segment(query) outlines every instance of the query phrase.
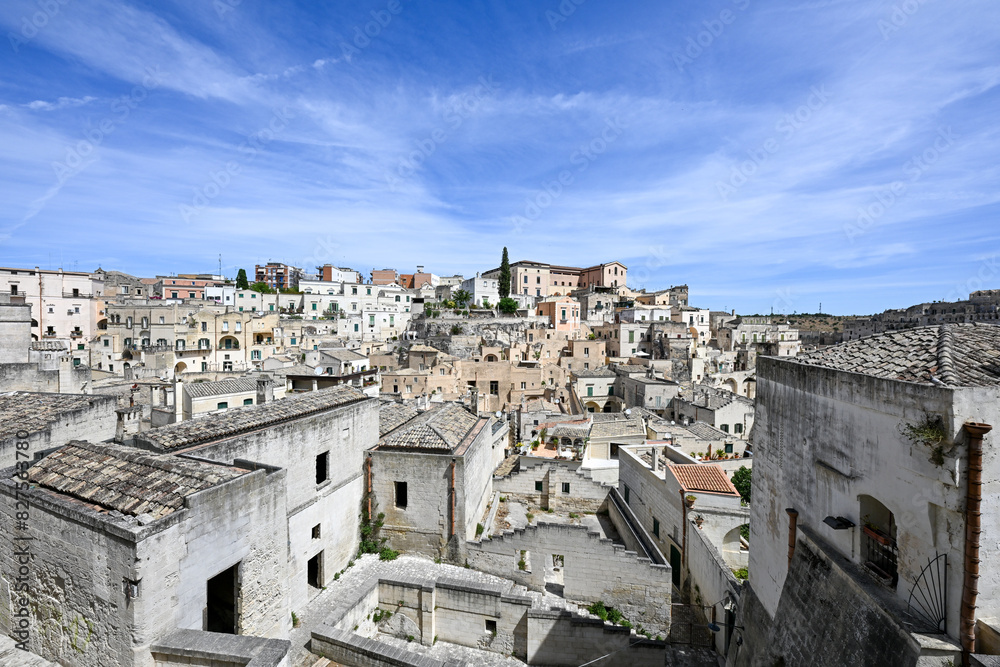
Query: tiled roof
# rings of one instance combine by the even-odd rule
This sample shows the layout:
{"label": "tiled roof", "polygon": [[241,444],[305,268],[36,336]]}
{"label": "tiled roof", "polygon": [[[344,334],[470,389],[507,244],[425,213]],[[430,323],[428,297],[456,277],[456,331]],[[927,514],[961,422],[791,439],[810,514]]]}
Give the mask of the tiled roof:
{"label": "tiled roof", "polygon": [[410,347],[409,350],[411,352],[438,353],[441,351],[431,346],[421,344],[417,344]]}
{"label": "tiled roof", "polygon": [[986,386],[1000,384],[1000,325],[972,323],[968,324],[946,324],[885,333],[829,347],[796,357],[793,362],[864,374],[880,378],[925,384],[937,384],[949,386]]}
{"label": "tiled roof", "polygon": [[456,448],[480,419],[459,404],[450,403],[420,414],[399,426],[380,439],[379,449],[411,449],[450,452]]}
{"label": "tiled roof", "polygon": [[628,364],[619,364],[615,366],[615,370],[621,373],[646,373],[649,369],[648,367],[640,365]]}
{"label": "tiled roof", "polygon": [[685,426],[673,426],[670,428],[680,428],[685,429],[698,438],[704,440],[709,440],[713,441],[731,439],[731,435],[704,422],[695,422]]}
{"label": "tiled roof", "polygon": [[686,465],[670,465],[668,468],[685,491],[699,491],[739,496],[739,494],[720,466],[713,464],[688,464]]}
{"label": "tiled roof", "polygon": [[380,405],[379,420],[380,438],[416,416],[418,413],[415,409],[403,403],[389,402],[384,402]]}
{"label": "tiled roof", "polygon": [[212,382],[184,383],[184,391],[193,398],[199,398],[229,394],[255,392],[257,387],[257,382],[256,378],[233,378]]}
{"label": "tiled roof", "polygon": [[368,357],[352,350],[344,348],[326,348],[319,351],[323,354],[329,356],[340,361],[354,361],[367,360]]}
{"label": "tiled roof", "polygon": [[61,413],[85,410],[96,403],[104,401],[112,403],[112,410],[117,404],[117,399],[112,396],[20,392],[0,394],[0,439],[14,436],[19,431],[26,431],[30,433],[47,430],[52,422],[56,421]]}
{"label": "tiled roof", "polygon": [[612,437],[645,437],[646,431],[641,419],[631,419],[607,422],[598,422],[594,423],[591,429],[591,438]]}
{"label": "tiled roof", "polygon": [[273,372],[286,376],[290,375],[299,376],[310,375],[308,376],[316,375],[316,369],[317,368],[302,364],[297,364],[292,366],[279,368],[275,369]]}
{"label": "tiled roof", "polygon": [[194,445],[252,430],[266,427],[341,406],[368,400],[362,392],[349,386],[343,385],[327,389],[302,393],[263,404],[235,408],[199,419],[186,421],[142,432],[139,437],[158,449],[171,450]]}
{"label": "tiled roof", "polygon": [[248,470],[182,459],[172,455],[154,454],[119,445],[97,445],[85,442],[72,442],[34,464],[28,471],[29,481],[42,487],[112,510],[135,516],[146,513],[157,519],[182,508],[186,496],[246,474]]}
{"label": "tiled roof", "polygon": [[616,373],[605,365],[604,366],[590,370],[586,370],[572,371],[572,375],[579,378],[616,377]]}

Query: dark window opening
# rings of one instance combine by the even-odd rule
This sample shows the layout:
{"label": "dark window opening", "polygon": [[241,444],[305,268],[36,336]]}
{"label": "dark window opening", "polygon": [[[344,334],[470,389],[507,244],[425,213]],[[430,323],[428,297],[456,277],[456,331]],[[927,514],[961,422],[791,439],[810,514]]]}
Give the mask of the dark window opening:
{"label": "dark window opening", "polygon": [[540,492],[543,491],[543,481],[536,481],[535,484],[535,490]]}
{"label": "dark window opening", "polygon": [[658,520],[654,518],[653,521],[653,533],[658,539],[660,536],[660,524]]}
{"label": "dark window opening", "polygon": [[205,631],[231,634],[238,634],[236,607],[236,601],[238,597],[238,576],[239,562],[211,579],[207,583],[207,601]]}
{"label": "dark window opening", "polygon": [[402,509],[406,509],[408,502],[408,496],[407,498],[408,491],[406,482],[394,482],[395,492],[395,507]]}
{"label": "dark window opening", "polygon": [[570,494],[570,483],[566,482],[562,482],[562,492],[566,494]]}
{"label": "dark window opening", "polygon": [[497,620],[491,620],[487,619],[485,622],[485,628],[487,633],[495,635],[497,632]]}
{"label": "dark window opening", "polygon": [[313,527],[311,531],[311,535],[312,539],[321,539],[321,524],[318,524]]}
{"label": "dark window opening", "polygon": [[316,457],[316,483],[319,484],[329,479],[329,452],[324,452]]}

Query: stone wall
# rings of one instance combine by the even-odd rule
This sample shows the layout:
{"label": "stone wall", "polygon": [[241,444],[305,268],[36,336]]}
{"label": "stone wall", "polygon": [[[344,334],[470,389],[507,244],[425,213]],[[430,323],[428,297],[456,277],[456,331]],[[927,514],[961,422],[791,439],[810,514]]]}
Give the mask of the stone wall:
{"label": "stone wall", "polygon": [[[590,470],[581,469],[580,462],[568,461],[543,461],[521,458],[519,469],[503,477],[496,477],[493,481],[493,489],[512,500],[526,501],[544,508],[556,511],[579,512],[597,511],[604,503],[611,486],[594,481]],[[562,484],[569,484],[569,493],[564,492]],[[537,490],[537,482],[542,482],[542,491]]]}
{"label": "stone wall", "polygon": [[[669,628],[672,590],[670,566],[653,564],[594,532],[589,532],[585,526],[540,523],[467,545],[469,566],[480,571],[511,579],[534,590],[544,590],[546,574],[553,575],[553,555],[563,556],[562,576],[565,598],[589,602],[602,601],[621,610],[625,616],[634,622],[640,622],[654,634],[663,633]],[[518,566],[522,551],[526,552],[526,569],[521,570]]]}
{"label": "stone wall", "polygon": [[313,631],[311,639],[311,651],[341,664],[359,667],[460,667],[456,662],[445,662],[393,647],[353,633],[326,626]]}
{"label": "stone wall", "polygon": [[[724,627],[723,619],[725,615],[723,605],[718,603],[729,600],[736,602],[739,598],[741,586],[731,570],[730,566],[706,533],[698,529],[693,520],[689,523],[688,536],[688,553],[685,565],[687,570],[687,581],[691,594],[692,602],[697,605],[716,605],[717,622]],[[730,634],[728,628],[723,627],[722,631],[714,633],[715,647],[720,655],[725,655]],[[710,618],[711,610],[706,608],[705,615]]]}
{"label": "stone wall", "polygon": [[[63,446],[72,440],[84,440],[97,443],[112,439],[115,435],[117,416],[115,412],[118,400],[110,397],[88,396],[87,401],[75,410],[66,410],[53,415],[44,429],[29,433],[28,441],[27,460],[32,460],[37,452]],[[19,427],[15,422],[6,427],[11,429],[7,437],[0,439],[0,469],[15,465],[17,457],[16,446],[16,431]],[[24,396],[22,400],[29,402],[31,396]]]}
{"label": "stone wall", "polygon": [[187,630],[181,630],[159,641],[151,650],[156,667],[289,667],[288,653],[290,641]]}
{"label": "stone wall", "polygon": [[[359,542],[361,503],[364,485],[363,472],[364,451],[376,443],[378,436],[378,401],[368,400],[281,423],[270,427],[221,439],[185,450],[197,456],[228,463],[241,458],[287,469],[286,499],[290,570],[286,585],[290,591],[292,610],[302,609],[311,595],[306,573],[308,561],[322,552],[321,585],[325,584],[355,556]],[[322,453],[328,453],[328,479],[317,485],[316,460]],[[312,529],[320,525],[320,538],[314,539]]]}
{"label": "stone wall", "polygon": [[[765,608],[752,602],[740,614],[736,624],[745,626],[743,646],[733,646],[727,664],[731,667],[768,667],[775,665],[822,667],[841,667],[845,665],[860,667],[914,667],[921,653],[921,645],[903,624],[905,604],[890,591],[876,583],[858,565],[839,555],[828,545],[806,529],[801,529],[773,623],[767,617]],[[950,659],[961,659],[956,648]],[[939,665],[949,657],[943,652]],[[768,630],[766,638],[756,633]]]}
{"label": "stone wall", "polygon": [[[290,629],[290,615],[283,582],[287,579],[285,552],[283,471],[259,470],[188,497],[185,507],[149,525],[119,514],[100,513],[72,499],[37,488],[19,492],[30,508],[27,530],[15,530],[12,469],[6,469],[0,487],[0,609],[8,612],[20,564],[14,555],[23,543],[13,538],[29,535],[32,557],[27,577],[31,610],[29,647],[36,653],[70,667],[152,667],[151,644],[178,628],[202,630],[207,579],[242,560],[243,631],[283,639]],[[126,598],[125,582],[137,582],[137,597]],[[9,632],[10,617],[0,613],[0,631]]]}
{"label": "stone wall", "polygon": [[[527,614],[528,648],[527,661],[529,665],[544,665],[548,667],[573,667],[584,664],[606,667],[618,665],[628,665],[632,667],[663,667],[665,660],[665,642],[633,636],[629,629],[608,624],[598,619],[581,618],[569,612],[532,609]],[[595,656],[607,655],[603,660],[593,661]]]}
{"label": "stone wall", "polygon": [[[372,470],[373,512],[384,514],[381,536],[387,539],[388,546],[399,551],[417,553],[436,558],[446,557],[450,527],[449,493],[451,474],[451,456],[376,449],[370,453]],[[405,482],[407,486],[407,506],[403,508],[397,506],[395,482]]]}

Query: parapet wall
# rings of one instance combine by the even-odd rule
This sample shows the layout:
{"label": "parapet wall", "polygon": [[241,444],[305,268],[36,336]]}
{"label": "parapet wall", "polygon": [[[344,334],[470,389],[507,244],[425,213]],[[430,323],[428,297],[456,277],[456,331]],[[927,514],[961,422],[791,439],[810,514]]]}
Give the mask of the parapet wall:
{"label": "parapet wall", "polygon": [[[544,665],[548,667],[574,667],[585,664],[603,667],[626,665],[633,667],[663,667],[665,659],[666,642],[634,636],[628,628],[609,625],[598,619],[583,618],[567,611],[531,609],[527,615],[528,647],[527,661],[529,665]],[[604,659],[592,662],[594,655],[605,655]]]}
{"label": "parapet wall", "polygon": [[[520,458],[521,468],[502,477],[493,477],[493,489],[510,498],[535,504],[543,508],[558,511],[583,512],[594,512],[601,508],[612,486],[595,481],[590,470],[580,469],[580,462],[548,461],[532,461],[525,466],[526,458]],[[537,482],[542,482],[542,489],[538,491]],[[566,483],[570,491],[564,491]]]}
{"label": "parapet wall", "polygon": [[[467,544],[469,566],[479,571],[510,579],[529,588],[540,591],[545,589],[546,577],[561,576],[566,599],[590,602],[603,601],[605,605],[617,607],[633,623],[639,622],[654,635],[669,632],[672,589],[670,566],[653,564],[648,558],[642,558],[583,526],[575,525],[540,523]],[[563,563],[557,570],[555,566],[556,561]]]}

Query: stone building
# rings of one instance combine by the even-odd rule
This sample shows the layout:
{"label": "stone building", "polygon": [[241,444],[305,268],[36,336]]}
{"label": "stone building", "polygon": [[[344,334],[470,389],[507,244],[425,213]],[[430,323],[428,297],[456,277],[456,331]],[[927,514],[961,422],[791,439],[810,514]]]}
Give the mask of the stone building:
{"label": "stone building", "polygon": [[99,274],[58,270],[49,270],[2,267],[0,271],[0,293],[9,294],[13,303],[22,303],[32,306],[31,334],[32,340],[58,339],[76,342],[87,343],[95,333],[103,307],[103,277]]}
{"label": "stone building", "polygon": [[[0,632],[23,639],[34,653],[69,667],[154,667],[153,645],[178,629],[285,638],[291,628],[288,588],[282,584],[288,577],[286,506],[284,471],[239,460],[229,465],[169,455],[159,455],[121,446],[72,442],[29,467],[21,477],[8,467],[0,480],[0,539],[4,556],[0,561],[0,598],[17,602],[20,582],[26,585],[29,604],[0,605]],[[15,497],[31,508],[29,520],[15,519]],[[31,632],[18,636],[20,610],[28,609]],[[30,551],[29,566],[12,555]]]}
{"label": "stone building", "polygon": [[366,510],[370,516],[384,515],[381,534],[392,548],[460,562],[464,560],[466,541],[478,538],[477,525],[486,521],[484,515],[492,490],[492,473],[504,458],[508,426],[492,417],[479,417],[458,404],[446,404],[409,417],[411,409],[397,404],[388,404],[383,407],[378,444],[367,453],[366,468],[368,494]]}
{"label": "stone building", "polygon": [[675,421],[691,423],[701,421],[724,431],[739,436],[750,433],[755,415],[754,402],[747,398],[733,393],[727,390],[695,383],[690,390],[684,390],[673,399],[671,407],[671,418]]}
{"label": "stone building", "polygon": [[146,431],[137,436],[136,445],[161,453],[187,454],[228,464],[238,459],[254,461],[287,469],[286,494],[289,572],[286,582],[293,610],[302,608],[356,553],[359,539],[359,515],[363,490],[363,453],[378,441],[378,403],[350,386],[339,387],[293,395],[282,400],[228,410],[222,413]]}
{"label": "stone building", "polygon": [[[958,660],[956,641],[969,651],[983,650],[1000,614],[1000,557],[997,530],[1000,465],[989,430],[1000,418],[1000,326],[972,324],[923,327],[864,338],[793,358],[763,357],[758,366],[757,418],[752,436],[755,452],[752,512],[751,593],[744,596],[741,624],[755,630],[732,665],[769,664],[785,656],[815,654],[817,665],[854,664],[912,664],[923,654]],[[828,628],[824,619],[850,608],[864,626]],[[805,600],[823,601],[807,612],[802,609]]]}
{"label": "stone building", "polygon": [[115,436],[117,399],[111,396],[16,392],[0,394],[0,468],[13,467],[18,460],[32,461],[46,451],[58,447],[72,439],[84,439],[97,442],[109,440]]}

